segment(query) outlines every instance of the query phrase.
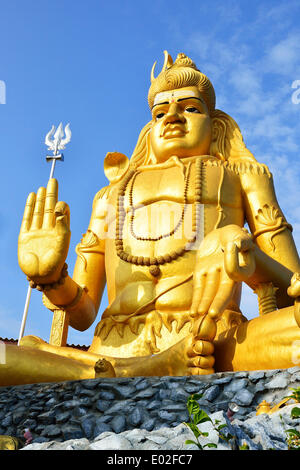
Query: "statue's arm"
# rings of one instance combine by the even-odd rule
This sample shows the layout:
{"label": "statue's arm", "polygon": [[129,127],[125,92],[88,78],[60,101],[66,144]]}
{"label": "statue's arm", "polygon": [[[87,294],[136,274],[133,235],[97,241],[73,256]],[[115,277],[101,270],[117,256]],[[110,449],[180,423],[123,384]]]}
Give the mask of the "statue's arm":
{"label": "statue's arm", "polygon": [[72,327],[78,330],[83,331],[89,327],[94,321],[98,311],[106,281],[105,270],[105,230],[107,209],[105,193],[107,188],[104,188],[94,196],[92,213],[88,229],[81,241],[76,247],[77,258],[72,278],[68,276],[62,286],[57,289],[49,291],[46,294],[49,300],[55,305],[63,306],[69,314],[69,322]]}
{"label": "statue's arm", "polygon": [[245,168],[240,174],[241,183],[247,222],[252,233],[255,244],[256,271],[249,283],[251,286],[258,282],[271,281],[282,291],[278,297],[282,296],[287,297],[286,292],[292,274],[300,270],[300,261],[292,234],[292,227],[288,224],[278,203],[274,187],[273,178],[266,165],[254,164]]}

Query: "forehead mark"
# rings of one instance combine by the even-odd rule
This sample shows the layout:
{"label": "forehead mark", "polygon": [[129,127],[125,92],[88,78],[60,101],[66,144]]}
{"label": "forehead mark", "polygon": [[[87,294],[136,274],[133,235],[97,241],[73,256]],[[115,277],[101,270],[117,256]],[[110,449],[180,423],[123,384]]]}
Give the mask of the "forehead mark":
{"label": "forehead mark", "polygon": [[179,90],[168,91],[159,93],[155,96],[154,103],[153,107],[163,102],[163,103],[168,102],[175,102],[175,98],[180,97],[188,96],[189,97],[195,97],[199,99],[204,102],[204,100],[200,99],[197,95],[197,93],[191,90],[187,90],[177,89]]}

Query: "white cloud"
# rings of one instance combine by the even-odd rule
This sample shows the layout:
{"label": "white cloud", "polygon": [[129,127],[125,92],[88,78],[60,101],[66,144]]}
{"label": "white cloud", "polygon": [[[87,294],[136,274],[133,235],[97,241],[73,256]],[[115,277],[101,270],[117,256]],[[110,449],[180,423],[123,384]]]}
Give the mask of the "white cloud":
{"label": "white cloud", "polygon": [[295,34],[290,34],[285,38],[278,42],[271,48],[266,56],[265,61],[265,67],[269,70],[275,73],[285,75],[289,75],[295,72],[295,70],[299,70],[300,62],[299,64],[300,50],[300,33],[293,33]]}

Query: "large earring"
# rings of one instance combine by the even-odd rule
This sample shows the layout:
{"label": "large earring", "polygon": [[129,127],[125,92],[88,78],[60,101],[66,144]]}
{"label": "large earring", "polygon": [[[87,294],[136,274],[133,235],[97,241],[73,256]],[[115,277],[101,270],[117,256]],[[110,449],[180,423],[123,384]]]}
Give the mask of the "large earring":
{"label": "large earring", "polygon": [[225,155],[225,143],[226,129],[226,125],[222,119],[213,116],[212,121],[212,136],[210,148],[210,154],[222,160],[226,160]]}

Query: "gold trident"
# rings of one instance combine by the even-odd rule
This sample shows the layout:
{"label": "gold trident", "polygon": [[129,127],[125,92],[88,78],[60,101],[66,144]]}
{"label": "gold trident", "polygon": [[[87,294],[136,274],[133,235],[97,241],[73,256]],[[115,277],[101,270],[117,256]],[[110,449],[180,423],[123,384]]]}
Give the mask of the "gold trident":
{"label": "gold trident", "polygon": [[[52,125],[51,129],[47,134],[45,138],[45,143],[53,153],[51,156],[46,155],[46,161],[52,161],[51,169],[50,171],[49,180],[53,178],[55,166],[57,160],[64,161],[64,155],[58,151],[64,149],[66,144],[70,142],[71,138],[71,132],[69,123],[65,126],[64,130],[61,122],[55,131],[55,125]],[[53,318],[49,343],[55,345],[64,346],[66,343],[68,331],[68,325],[69,325],[67,312],[54,306],[53,304],[48,306],[44,301],[46,307],[53,311]],[[29,307],[32,290],[32,288],[29,284],[26,298],[18,340],[18,346],[24,334],[24,333]]]}

